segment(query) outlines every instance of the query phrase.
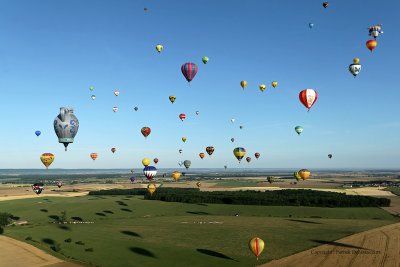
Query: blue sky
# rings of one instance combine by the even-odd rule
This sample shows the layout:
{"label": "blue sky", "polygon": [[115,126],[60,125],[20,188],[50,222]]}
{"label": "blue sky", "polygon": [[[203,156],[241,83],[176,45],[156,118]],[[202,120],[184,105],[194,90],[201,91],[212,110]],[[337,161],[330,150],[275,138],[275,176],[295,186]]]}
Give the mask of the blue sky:
{"label": "blue sky", "polygon": [[[140,167],[142,157],[159,158],[158,167],[178,167],[177,161],[190,159],[194,168],[208,167],[291,168],[399,168],[400,149],[399,84],[398,63],[400,59],[398,50],[400,21],[396,13],[400,5],[394,1],[330,1],[330,6],[324,10],[321,1],[135,1],[44,1],[2,1],[0,12],[0,79],[1,97],[0,168],[43,168],[39,158],[42,152],[51,152],[57,157],[50,168],[123,168]],[[61,106],[72,106],[80,122],[79,132],[67,153],[58,141],[53,129],[53,121]],[[305,88],[314,88],[320,95],[310,113],[298,100],[298,93]],[[381,23],[385,34],[378,36],[378,45],[372,54],[364,45],[369,38],[367,27]],[[200,68],[189,87],[179,68],[186,62],[195,62]],[[239,165],[231,152],[235,146],[245,147],[253,159],[250,164],[243,162]],[[356,79],[347,71],[353,57],[359,57],[363,69]],[[201,160],[197,155],[211,145],[215,147],[214,155]],[[145,140],[139,131],[144,126],[152,127],[152,134]],[[298,137],[294,130],[295,125],[302,125],[305,131]],[[96,101],[91,101],[90,85],[95,86]],[[154,48],[159,43],[164,45],[164,51],[159,55]],[[100,156],[94,163],[88,155],[96,151]],[[243,91],[239,84],[241,80],[248,80],[248,87]],[[211,59],[206,66],[200,60],[205,54]],[[262,82],[268,86],[262,94],[257,87]],[[170,104],[168,95],[177,95],[176,103]],[[177,116],[184,112],[188,118],[182,123]],[[270,84],[275,80],[280,84],[275,90]],[[258,161],[253,158],[256,151],[262,154]],[[38,139],[33,133],[41,129],[42,134]],[[121,96],[115,97],[113,93],[118,87]],[[117,113],[112,112],[113,105],[120,107]],[[187,143],[182,143],[181,136],[187,136]],[[307,26],[310,22],[316,24],[312,30]],[[117,152],[112,154],[110,148],[116,146]],[[237,119],[233,125],[230,121],[231,117]],[[334,157],[328,161],[328,153]]]}

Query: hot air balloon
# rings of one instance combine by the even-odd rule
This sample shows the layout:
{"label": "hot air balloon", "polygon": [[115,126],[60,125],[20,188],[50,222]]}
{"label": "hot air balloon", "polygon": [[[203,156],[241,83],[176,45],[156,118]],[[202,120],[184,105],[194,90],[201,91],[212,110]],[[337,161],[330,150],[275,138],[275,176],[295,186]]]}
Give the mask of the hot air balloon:
{"label": "hot air balloon", "polygon": [[91,92],[92,91],[94,90],[94,86],[90,86],[89,88]]}
{"label": "hot air balloon", "polygon": [[196,185],[199,189],[201,186],[201,182],[197,182]]}
{"label": "hot air balloon", "polygon": [[204,158],[205,154],[203,153],[199,153],[199,156],[202,160]]}
{"label": "hot air balloon", "polygon": [[231,120],[231,123],[234,123],[235,121],[235,119],[233,117]]}
{"label": "hot air balloon", "polygon": [[369,35],[374,37],[375,40],[379,35],[379,34],[383,34],[383,31],[381,30],[382,24],[377,25],[373,26],[372,26],[368,28],[369,32]]}
{"label": "hot air balloon", "polygon": [[197,65],[193,63],[186,63],[182,65],[181,68],[182,73],[188,82],[190,83],[197,73],[198,69]]}
{"label": "hot air balloon", "polygon": [[114,106],[112,109],[114,113],[118,111],[118,107]]}
{"label": "hot air balloon", "polygon": [[251,157],[246,157],[246,160],[249,164],[251,160]]}
{"label": "hot air balloon", "polygon": [[191,161],[190,160],[186,160],[183,162],[183,166],[184,165],[186,169],[190,169],[189,168],[191,165]]}
{"label": "hot air balloon", "polygon": [[232,143],[233,142],[236,140],[233,138],[230,139]]}
{"label": "hot air balloon", "polygon": [[215,147],[209,146],[207,147],[206,148],[207,155],[208,153],[210,157],[212,154],[213,154],[215,149],[213,148]]}
{"label": "hot air balloon", "polygon": [[186,119],[186,115],[182,113],[179,115],[179,118],[182,120],[180,121],[184,121]]}
{"label": "hot air balloon", "polygon": [[199,115],[199,111],[196,111],[196,115]]}
{"label": "hot air balloon", "polygon": [[176,182],[179,181],[180,177],[181,177],[181,173],[178,171],[174,171],[174,173],[173,171],[171,175],[172,177]]}
{"label": "hot air balloon", "polygon": [[54,123],[54,129],[56,134],[58,138],[59,143],[63,143],[65,147],[65,151],[67,151],[67,147],[69,143],[73,143],[75,137],[78,131],[79,127],[79,122],[77,118],[74,114],[72,108],[68,108],[62,107],[60,109],[60,114],[55,118]]}
{"label": "hot air balloon", "polygon": [[143,166],[147,167],[150,163],[150,159],[148,158],[143,158],[142,161]]}
{"label": "hot air balloon", "polygon": [[131,169],[130,172],[133,173],[136,171],[133,169]]}
{"label": "hot air balloon", "polygon": [[169,99],[171,103],[174,103],[176,99],[176,96],[172,95],[170,97],[169,95]]}
{"label": "hot air balloon", "polygon": [[183,164],[183,161],[179,161],[178,164],[180,166],[184,165]]}
{"label": "hot air balloon", "polygon": [[296,126],[295,129],[296,133],[299,135],[302,133],[303,129],[303,127],[301,126]]}
{"label": "hot air balloon", "polygon": [[153,180],[153,179],[156,175],[157,174],[157,170],[156,167],[152,166],[146,166],[143,170],[143,172],[145,176],[149,181]]}
{"label": "hot air balloon", "polygon": [[274,176],[267,176],[267,181],[271,184],[272,184],[275,178]]}
{"label": "hot air balloon", "polygon": [[224,169],[227,169],[227,165],[224,165]]}
{"label": "hot air balloon", "polygon": [[311,89],[304,89],[306,90],[302,90],[299,94],[299,98],[300,102],[308,109],[308,112],[310,109],[316,101],[318,97],[318,93],[315,90]]}
{"label": "hot air balloon", "polygon": [[328,158],[331,159],[332,158],[332,154],[328,154]]}
{"label": "hot air balloon", "polygon": [[261,84],[259,87],[260,91],[263,92],[264,92],[265,88],[266,90],[266,85],[265,84]]}
{"label": "hot air balloon", "polygon": [[324,8],[327,8],[329,6],[329,2],[323,2],[323,4],[322,4]]}
{"label": "hot air balloon", "polygon": [[35,135],[38,137],[41,135],[41,131],[35,131]]}
{"label": "hot air balloon", "polygon": [[309,23],[309,27],[311,30],[314,26],[314,24],[313,23]]}
{"label": "hot air balloon", "polygon": [[204,64],[207,64],[209,60],[210,59],[206,56],[202,57],[202,60]]}
{"label": "hot air balloon", "polygon": [[186,137],[182,137],[182,141],[185,142],[186,142],[187,138]]}
{"label": "hot air balloon", "polygon": [[250,249],[256,257],[258,261],[259,254],[260,255],[264,249],[264,241],[261,239],[257,237],[255,237],[249,241],[249,247]]}
{"label": "hot air balloon", "polygon": [[40,182],[39,183],[35,183],[32,185],[32,189],[35,193],[39,195],[44,189],[44,184]]}
{"label": "hot air balloon", "polygon": [[354,58],[353,60],[353,64],[350,64],[349,66],[349,70],[351,74],[355,77],[360,73],[361,69],[361,65],[359,63],[360,60],[358,58]]}
{"label": "hot air balloon", "polygon": [[159,158],[154,158],[153,161],[156,165],[157,164],[159,160],[157,159]]}
{"label": "hot air balloon", "polygon": [[146,8],[145,6],[144,11],[147,12],[148,10],[147,6]]}
{"label": "hot air balloon", "polygon": [[116,96],[119,96],[120,92],[117,88],[114,92],[115,97]]}
{"label": "hot air balloon", "polygon": [[133,176],[131,177],[130,178],[130,182],[132,183],[136,181],[134,180],[136,180],[134,176]]}
{"label": "hot air balloon", "polygon": [[246,154],[246,150],[244,148],[240,147],[236,147],[233,151],[235,157],[238,159],[239,163]]}
{"label": "hot air balloon", "polygon": [[255,157],[258,161],[259,156],[260,158],[260,153],[258,152],[255,153]]}
{"label": "hot air balloon", "polygon": [[152,130],[148,127],[142,127],[141,130],[142,135],[146,138],[150,135],[151,131]]}
{"label": "hot air balloon", "polygon": [[311,174],[309,170],[305,169],[302,169],[298,171],[298,175],[300,176],[302,180],[307,180],[310,176]]}
{"label": "hot air balloon", "polygon": [[112,147],[114,148],[111,148],[111,152],[114,153],[116,152],[116,148]]}
{"label": "hot air balloon", "polygon": [[243,129],[243,126],[239,126],[240,129]]}
{"label": "hot air balloon", "polygon": [[137,111],[138,111],[138,107],[134,107],[134,110]]}
{"label": "hot air balloon", "polygon": [[91,95],[91,99],[94,100],[96,99],[96,96],[95,95]]}
{"label": "hot air balloon", "polygon": [[152,195],[156,190],[156,185],[154,184],[149,184],[147,187],[147,189],[151,196],[152,196]]}
{"label": "hot air balloon", "polygon": [[157,46],[156,44],[156,49],[158,53],[162,53],[161,52],[163,49],[163,45],[159,44]]}
{"label": "hot air balloon", "polygon": [[366,43],[367,48],[372,52],[376,47],[377,45],[377,41],[375,40],[368,40]]}
{"label": "hot air balloon", "polygon": [[295,171],[293,175],[294,177],[298,182],[301,178],[301,176],[300,176],[298,171],[296,171],[296,173]]}
{"label": "hot air balloon", "polygon": [[278,86],[278,82],[276,81],[274,81],[270,84],[275,88]]}
{"label": "hot air balloon", "polygon": [[57,181],[57,183],[56,184],[58,188],[61,188],[63,184],[62,181]]}
{"label": "hot air balloon", "polygon": [[98,155],[97,153],[91,153],[90,156],[91,157],[93,161],[97,159]]}
{"label": "hot air balloon", "polygon": [[243,90],[244,89],[247,87],[247,81],[243,80],[240,82],[240,84]]}
{"label": "hot air balloon", "polygon": [[40,159],[43,164],[46,168],[47,170],[50,165],[51,165],[54,160],[55,156],[51,153],[43,153],[40,157]]}
{"label": "hot air balloon", "polygon": [[177,151],[181,154],[183,151],[184,150],[180,149]]}

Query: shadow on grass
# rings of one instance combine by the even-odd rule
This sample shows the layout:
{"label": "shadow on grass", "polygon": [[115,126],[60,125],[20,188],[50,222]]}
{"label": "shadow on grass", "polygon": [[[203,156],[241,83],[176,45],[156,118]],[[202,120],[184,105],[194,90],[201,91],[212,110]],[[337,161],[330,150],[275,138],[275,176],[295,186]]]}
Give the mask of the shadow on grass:
{"label": "shadow on grass", "polygon": [[96,214],[96,215],[105,217],[106,215],[106,214],[98,212],[94,214]]}
{"label": "shadow on grass", "polygon": [[323,223],[310,221],[305,220],[291,219],[285,219],[288,221],[298,222],[312,224],[321,224]]}
{"label": "shadow on grass", "polygon": [[333,241],[317,240],[309,240],[320,244],[325,244],[334,246],[338,246],[342,247],[358,249],[367,250],[371,250],[366,248],[365,248],[348,244]]}
{"label": "shadow on grass", "polygon": [[122,230],[124,231],[120,231],[121,233],[127,235],[137,237],[142,237],[141,235],[135,232],[127,230]]}
{"label": "shadow on grass", "polygon": [[204,206],[209,206],[206,204],[202,203],[198,203],[195,205]]}
{"label": "shadow on grass", "polygon": [[187,211],[186,213],[200,215],[209,215],[209,213],[205,212],[198,211],[198,212],[191,211]]}
{"label": "shadow on grass", "polygon": [[60,218],[58,215],[49,215],[48,217],[52,219],[57,221],[61,219]]}
{"label": "shadow on grass", "polygon": [[70,231],[71,231],[71,228],[69,226],[65,225],[60,225],[57,227],[63,230]]}
{"label": "shadow on grass", "polygon": [[135,247],[129,247],[130,251],[140,255],[153,258],[157,258],[153,253],[148,250],[144,249],[145,248]]}
{"label": "shadow on grass", "polygon": [[102,212],[110,214],[114,214],[115,213],[109,210],[105,210]]}
{"label": "shadow on grass", "polygon": [[80,217],[77,217],[75,216],[70,218],[76,221],[82,221],[84,220]]}
{"label": "shadow on grass", "polygon": [[206,255],[220,258],[224,259],[231,260],[238,262],[240,262],[230,257],[218,252],[206,249],[195,249],[199,252]]}
{"label": "shadow on grass", "polygon": [[117,201],[115,202],[119,204],[118,205],[124,206],[128,206],[125,202],[121,201]]}
{"label": "shadow on grass", "polygon": [[122,211],[131,212],[132,212],[132,210],[125,208],[121,208]]}
{"label": "shadow on grass", "polygon": [[42,242],[47,244],[50,245],[54,245],[56,243],[55,240],[48,238],[44,238],[43,237]]}
{"label": "shadow on grass", "polygon": [[46,209],[40,209],[41,212],[48,212],[48,210]]}

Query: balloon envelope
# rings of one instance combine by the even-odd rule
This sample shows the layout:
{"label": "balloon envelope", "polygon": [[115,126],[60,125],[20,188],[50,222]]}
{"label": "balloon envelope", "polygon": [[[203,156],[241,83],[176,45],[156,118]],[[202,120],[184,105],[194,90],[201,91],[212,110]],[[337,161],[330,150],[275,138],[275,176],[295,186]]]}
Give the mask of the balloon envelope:
{"label": "balloon envelope", "polygon": [[302,180],[306,180],[310,177],[311,173],[309,170],[306,169],[302,169],[298,171],[298,173]]}
{"label": "balloon envelope", "polygon": [[181,66],[181,71],[184,76],[188,82],[192,81],[195,76],[196,76],[198,69],[197,65],[194,63],[189,63],[191,62],[187,63],[186,63]]}
{"label": "balloon envelope", "polygon": [[151,196],[156,190],[156,185],[154,184],[149,184],[147,187],[147,189]]}
{"label": "balloon envelope", "polygon": [[51,165],[54,160],[55,156],[51,153],[43,153],[40,157],[40,159],[44,166],[47,168]]}
{"label": "balloon envelope", "polygon": [[259,255],[261,254],[264,249],[264,241],[261,239],[257,237],[255,237],[249,241],[249,247],[252,252],[256,257],[258,260]]}
{"label": "balloon envelope", "polygon": [[157,174],[157,170],[156,167],[152,166],[146,166],[143,170],[143,172],[145,176],[149,181],[153,180],[153,179],[156,175]]}
{"label": "balloon envelope", "polygon": [[191,165],[191,161],[190,160],[186,160],[183,162],[183,166],[184,165],[186,169],[190,169],[189,168]]}
{"label": "balloon envelope", "polygon": [[145,166],[145,167],[149,165],[150,163],[150,159],[148,158],[143,158],[142,161],[143,166]]}
{"label": "balloon envelope", "polygon": [[98,154],[96,153],[91,153],[90,156],[93,160],[96,160],[98,156]]}
{"label": "balloon envelope", "polygon": [[302,90],[299,94],[299,99],[302,104],[309,110],[311,110],[310,109],[316,101],[318,97],[318,93],[313,89],[304,89],[306,90]]}
{"label": "balloon envelope", "polygon": [[240,162],[242,158],[246,155],[246,151],[245,148],[240,147],[236,147],[233,151],[234,155],[238,160]]}
{"label": "balloon envelope", "polygon": [[42,183],[35,183],[32,185],[32,189],[36,194],[40,194],[44,189],[44,184]]}
{"label": "balloon envelope", "polygon": [[148,127],[142,127],[141,131],[142,135],[146,138],[150,135],[151,131],[152,130]]}
{"label": "balloon envelope", "polygon": [[303,129],[303,127],[301,126],[296,126],[295,129],[296,133],[299,135],[302,133]]}
{"label": "balloon envelope", "polygon": [[177,182],[180,178],[181,177],[181,173],[178,171],[173,171],[171,175],[173,179]]}
{"label": "balloon envelope", "polygon": [[38,136],[42,135],[41,134],[41,131],[35,131],[35,135]]}

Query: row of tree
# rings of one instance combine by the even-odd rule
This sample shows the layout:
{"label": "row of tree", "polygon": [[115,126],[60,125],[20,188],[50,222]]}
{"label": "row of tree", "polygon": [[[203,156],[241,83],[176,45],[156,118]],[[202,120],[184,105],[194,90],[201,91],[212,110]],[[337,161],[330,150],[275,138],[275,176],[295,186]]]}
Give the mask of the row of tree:
{"label": "row of tree", "polygon": [[324,207],[377,207],[390,206],[390,199],[355,195],[347,195],[343,193],[327,192],[312,190],[281,190],[261,192],[259,191],[220,191],[208,192],[193,188],[158,188],[152,195],[148,193],[146,189],[117,189],[93,191],[88,194],[93,195],[144,195],[144,199],[151,200],[157,200],[169,202],[198,203],[230,204],[253,205],[278,206],[301,206]]}

